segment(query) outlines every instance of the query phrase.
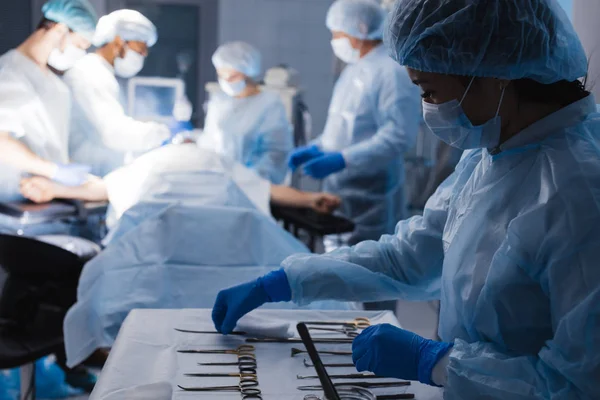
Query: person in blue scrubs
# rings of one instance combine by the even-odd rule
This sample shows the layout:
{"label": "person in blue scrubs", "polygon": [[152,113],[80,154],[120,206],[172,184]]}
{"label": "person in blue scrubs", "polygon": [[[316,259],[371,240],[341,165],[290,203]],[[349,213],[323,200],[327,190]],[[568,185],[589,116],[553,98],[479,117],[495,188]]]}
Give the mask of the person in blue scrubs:
{"label": "person in blue scrubs", "polygon": [[344,217],[353,221],[356,227],[351,234],[326,236],[324,241],[326,250],[330,251],[342,245],[352,245],[364,240],[377,240],[381,235],[393,233],[396,223],[407,215],[404,194],[405,174],[403,156],[415,143],[421,121],[420,99],[417,88],[411,83],[406,70],[392,60],[382,42],[385,12],[376,0],[337,0],[329,9],[325,22],[332,35],[331,45],[335,55],[347,65],[335,85],[323,134],[308,146],[296,149],[290,158],[289,165],[294,170],[300,167],[306,175],[322,180],[326,191],[339,195],[343,200],[339,213]]}
{"label": "person in blue scrubs", "polygon": [[397,298],[441,301],[439,331],[440,343],[390,325],[376,325],[364,330],[353,342],[353,360],[358,370],[444,387],[444,399],[600,399],[600,266],[600,119],[594,98],[578,80],[588,72],[585,52],[565,12],[555,0],[529,0],[526,8],[517,0],[398,0],[390,18],[385,42],[394,59],[406,67],[412,81],[421,88],[425,123],[445,142],[466,151],[453,174],[446,179],[426,204],[424,214],[399,223],[394,234],[322,255],[295,255],[284,261],[283,268],[252,282],[221,291],[212,312],[218,331],[230,334],[239,317],[268,301],[293,301],[302,304],[317,300],[373,301]]}

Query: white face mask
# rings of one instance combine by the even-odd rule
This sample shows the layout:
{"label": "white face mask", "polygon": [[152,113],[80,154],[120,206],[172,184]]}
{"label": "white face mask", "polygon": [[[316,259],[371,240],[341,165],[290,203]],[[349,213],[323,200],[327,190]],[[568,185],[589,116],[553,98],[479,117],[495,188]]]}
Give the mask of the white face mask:
{"label": "white face mask", "polygon": [[357,62],[360,58],[360,51],[352,47],[349,39],[344,37],[345,38],[332,39],[331,44],[334,53],[339,59],[348,64],[352,64]]}
{"label": "white face mask", "polygon": [[114,61],[115,74],[122,78],[130,78],[135,76],[143,69],[145,61],[145,57],[139,53],[133,50],[127,48],[126,53],[124,58],[117,57]]}
{"label": "white face mask", "polygon": [[475,78],[473,78],[460,102],[456,100],[437,105],[423,101],[423,116],[426,123],[433,133],[443,141],[452,146],[459,149],[492,148],[498,146],[500,140],[501,130],[501,119],[499,113],[505,90],[503,89],[497,111],[496,116],[480,126],[474,126],[464,112],[461,105]]}
{"label": "white face mask", "polygon": [[242,79],[238,81],[234,82],[230,82],[222,78],[219,78],[219,82],[220,86],[224,93],[228,95],[233,97],[237,96],[245,90],[247,86],[245,80]]}
{"label": "white face mask", "polygon": [[75,46],[70,43],[68,43],[65,48],[62,52],[57,48],[53,49],[49,56],[47,63],[48,65],[57,70],[63,72],[68,70],[74,66],[78,60],[86,55],[86,51]]}

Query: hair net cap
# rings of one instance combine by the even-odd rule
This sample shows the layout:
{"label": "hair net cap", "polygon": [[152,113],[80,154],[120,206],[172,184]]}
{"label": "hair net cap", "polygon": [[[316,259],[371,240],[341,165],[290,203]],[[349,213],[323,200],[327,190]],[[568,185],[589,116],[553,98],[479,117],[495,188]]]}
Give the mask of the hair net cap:
{"label": "hair net cap", "polygon": [[385,24],[386,11],[374,0],[337,0],[329,9],[326,20],[326,25],[329,30],[334,31],[340,31],[359,39],[377,40],[382,38]]}
{"label": "hair net cap", "polygon": [[92,41],[98,19],[95,11],[91,4],[86,0],[49,0],[42,6],[42,14],[47,19],[59,23],[64,23],[73,31]]}
{"label": "hair net cap", "polygon": [[562,7],[554,0],[528,0],[526,7],[521,0],[399,0],[391,14],[385,40],[392,57],[402,65],[425,72],[496,78],[513,80],[528,78],[547,85],[561,80],[573,81],[587,74],[587,59],[582,45],[572,25]]}
{"label": "hair net cap", "polygon": [[251,45],[244,42],[231,42],[220,46],[212,56],[212,62],[216,69],[223,68],[230,68],[240,72],[251,78],[256,78],[260,76],[261,72],[261,55],[259,51]]}
{"label": "hair net cap", "polygon": [[137,11],[125,9],[110,13],[110,14],[100,18],[93,41],[94,46],[99,47],[113,41],[116,36],[118,36],[125,41],[137,41],[146,43],[148,47],[154,46],[158,38],[157,30],[154,24],[146,17]]}

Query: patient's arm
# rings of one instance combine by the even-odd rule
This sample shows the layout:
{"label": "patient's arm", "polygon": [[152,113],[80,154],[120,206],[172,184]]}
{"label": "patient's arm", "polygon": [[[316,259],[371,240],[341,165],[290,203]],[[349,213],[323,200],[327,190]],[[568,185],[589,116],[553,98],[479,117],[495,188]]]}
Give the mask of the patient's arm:
{"label": "patient's arm", "polygon": [[43,177],[37,177],[25,178],[21,180],[20,189],[23,196],[36,203],[43,203],[48,202],[54,199],[70,199],[88,201],[108,201],[108,195],[105,183],[102,179],[94,176],[90,176],[89,180],[82,185],[72,187],[62,185]]}
{"label": "patient's arm", "polygon": [[301,208],[310,208],[320,213],[331,213],[340,206],[341,202],[340,198],[331,194],[323,193],[303,192],[286,186],[276,185],[271,185],[271,201],[275,204],[285,206]]}

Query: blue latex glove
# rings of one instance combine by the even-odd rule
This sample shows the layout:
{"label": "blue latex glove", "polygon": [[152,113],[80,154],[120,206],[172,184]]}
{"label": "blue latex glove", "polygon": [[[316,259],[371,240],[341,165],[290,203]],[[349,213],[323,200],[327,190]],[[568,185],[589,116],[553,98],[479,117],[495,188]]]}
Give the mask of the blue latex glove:
{"label": "blue latex glove", "polygon": [[58,164],[57,167],[58,167],[55,173],[51,179],[56,182],[66,186],[78,186],[82,184],[87,181],[91,168],[90,166],[80,164],[76,164]]}
{"label": "blue latex glove", "polygon": [[295,150],[290,156],[288,160],[288,165],[290,169],[294,172],[299,166],[315,158],[323,156],[325,154],[315,145],[301,147]]}
{"label": "blue latex glove", "polygon": [[181,121],[173,120],[169,122],[168,126],[172,136],[174,136],[182,132],[192,131],[194,128],[191,122],[189,121]]}
{"label": "blue latex glove", "polygon": [[283,269],[272,272],[254,281],[249,282],[220,291],[217,297],[212,313],[213,322],[217,331],[227,335],[233,331],[238,321],[242,316],[266,303],[270,302],[291,301],[291,289],[286,275]]}
{"label": "blue latex glove", "polygon": [[371,371],[377,375],[421,382],[430,385],[435,385],[430,378],[436,364],[452,347],[451,343],[438,342],[421,337],[411,332],[401,329],[389,324],[373,325],[365,330],[353,341],[353,360],[358,371]]}
{"label": "blue latex glove", "polygon": [[330,153],[326,153],[322,156],[312,160],[305,165],[303,169],[304,173],[316,179],[322,179],[332,174],[343,170],[346,166],[346,164],[342,154],[338,152],[332,152]]}

